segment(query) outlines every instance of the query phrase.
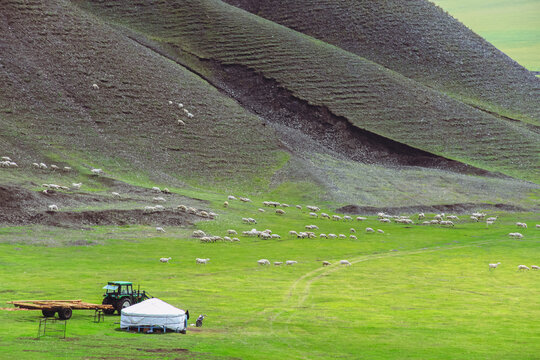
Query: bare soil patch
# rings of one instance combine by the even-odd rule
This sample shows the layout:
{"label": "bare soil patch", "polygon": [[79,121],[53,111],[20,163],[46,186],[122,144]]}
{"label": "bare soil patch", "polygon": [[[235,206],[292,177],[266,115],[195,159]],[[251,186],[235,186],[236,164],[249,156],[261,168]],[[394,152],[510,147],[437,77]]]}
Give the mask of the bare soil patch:
{"label": "bare soil patch", "polygon": [[487,209],[499,211],[525,211],[525,209],[513,205],[503,204],[470,203],[469,203],[463,203],[459,204],[427,205],[408,206],[400,207],[377,207],[353,205],[347,205],[337,209],[335,212],[347,214],[365,214],[372,215],[380,212],[384,212],[392,215],[396,215],[406,213],[433,212],[432,213],[442,212],[463,213]]}

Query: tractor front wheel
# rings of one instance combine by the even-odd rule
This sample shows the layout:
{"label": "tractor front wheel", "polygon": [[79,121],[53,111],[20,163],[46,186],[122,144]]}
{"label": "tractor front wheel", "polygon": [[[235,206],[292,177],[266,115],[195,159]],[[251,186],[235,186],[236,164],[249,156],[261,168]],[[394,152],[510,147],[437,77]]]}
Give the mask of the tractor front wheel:
{"label": "tractor front wheel", "polygon": [[129,298],[126,298],[119,300],[117,304],[117,310],[119,315],[121,315],[121,310],[128,307],[132,305],[132,303],[130,299]]}
{"label": "tractor front wheel", "polygon": [[60,319],[65,320],[67,320],[71,318],[72,314],[72,309],[70,308],[63,308],[59,310],[58,309],[58,314]]}
{"label": "tractor front wheel", "polygon": [[44,317],[54,317],[55,313],[55,311],[53,310],[44,310],[46,309],[42,310],[42,313]]}

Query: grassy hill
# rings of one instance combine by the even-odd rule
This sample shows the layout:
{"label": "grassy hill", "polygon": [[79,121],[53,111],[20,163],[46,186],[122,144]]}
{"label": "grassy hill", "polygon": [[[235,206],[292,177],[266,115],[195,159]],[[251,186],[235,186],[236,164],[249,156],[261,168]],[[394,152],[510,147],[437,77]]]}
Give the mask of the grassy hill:
{"label": "grassy hill", "polygon": [[540,118],[540,109],[536,100],[539,94],[540,82],[528,71],[432,3],[426,0],[373,2],[369,1],[295,1],[267,0],[263,1],[231,0],[227,3],[241,7],[258,15],[373,61],[433,88],[437,89],[478,108],[513,118],[531,121],[538,126]]}
{"label": "grassy hill", "polygon": [[240,72],[237,77],[249,77],[254,73],[277,82],[278,86],[287,90],[295,97],[315,106],[326,108],[333,114],[344,118],[356,127],[415,148],[482,168],[532,180],[537,178],[539,172],[530,170],[538,165],[538,136],[536,126],[497,117],[463,104],[446,95],[350,52],[252,15],[218,1],[189,2],[141,4],[130,6],[121,2],[94,2],[86,6],[118,23],[142,33],[153,41],[173,48],[173,56],[181,58],[185,53],[201,59],[209,80],[220,75],[214,75],[235,66]]}

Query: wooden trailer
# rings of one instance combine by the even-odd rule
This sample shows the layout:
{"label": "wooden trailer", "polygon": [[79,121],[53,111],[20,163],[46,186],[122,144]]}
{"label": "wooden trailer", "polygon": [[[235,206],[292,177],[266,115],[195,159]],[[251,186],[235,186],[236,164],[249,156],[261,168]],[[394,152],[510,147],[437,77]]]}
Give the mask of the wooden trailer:
{"label": "wooden trailer", "polygon": [[113,305],[106,305],[87,303],[80,300],[20,300],[16,301],[9,301],[6,303],[12,304],[19,309],[24,310],[41,310],[44,317],[54,317],[55,313],[58,313],[59,318],[63,320],[71,319],[72,314],[72,310],[114,310]]}

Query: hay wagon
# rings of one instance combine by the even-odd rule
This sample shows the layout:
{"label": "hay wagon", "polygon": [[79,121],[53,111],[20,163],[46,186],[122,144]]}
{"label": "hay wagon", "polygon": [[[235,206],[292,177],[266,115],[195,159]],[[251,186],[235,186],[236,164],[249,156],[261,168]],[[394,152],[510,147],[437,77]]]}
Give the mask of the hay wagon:
{"label": "hay wagon", "polygon": [[71,319],[73,309],[74,310],[101,310],[106,311],[115,310],[112,305],[95,304],[83,302],[82,300],[19,300],[17,301],[8,301],[7,303],[14,305],[17,308],[23,310],[41,310],[44,317],[54,317],[55,313],[58,313],[58,317],[63,320]]}

